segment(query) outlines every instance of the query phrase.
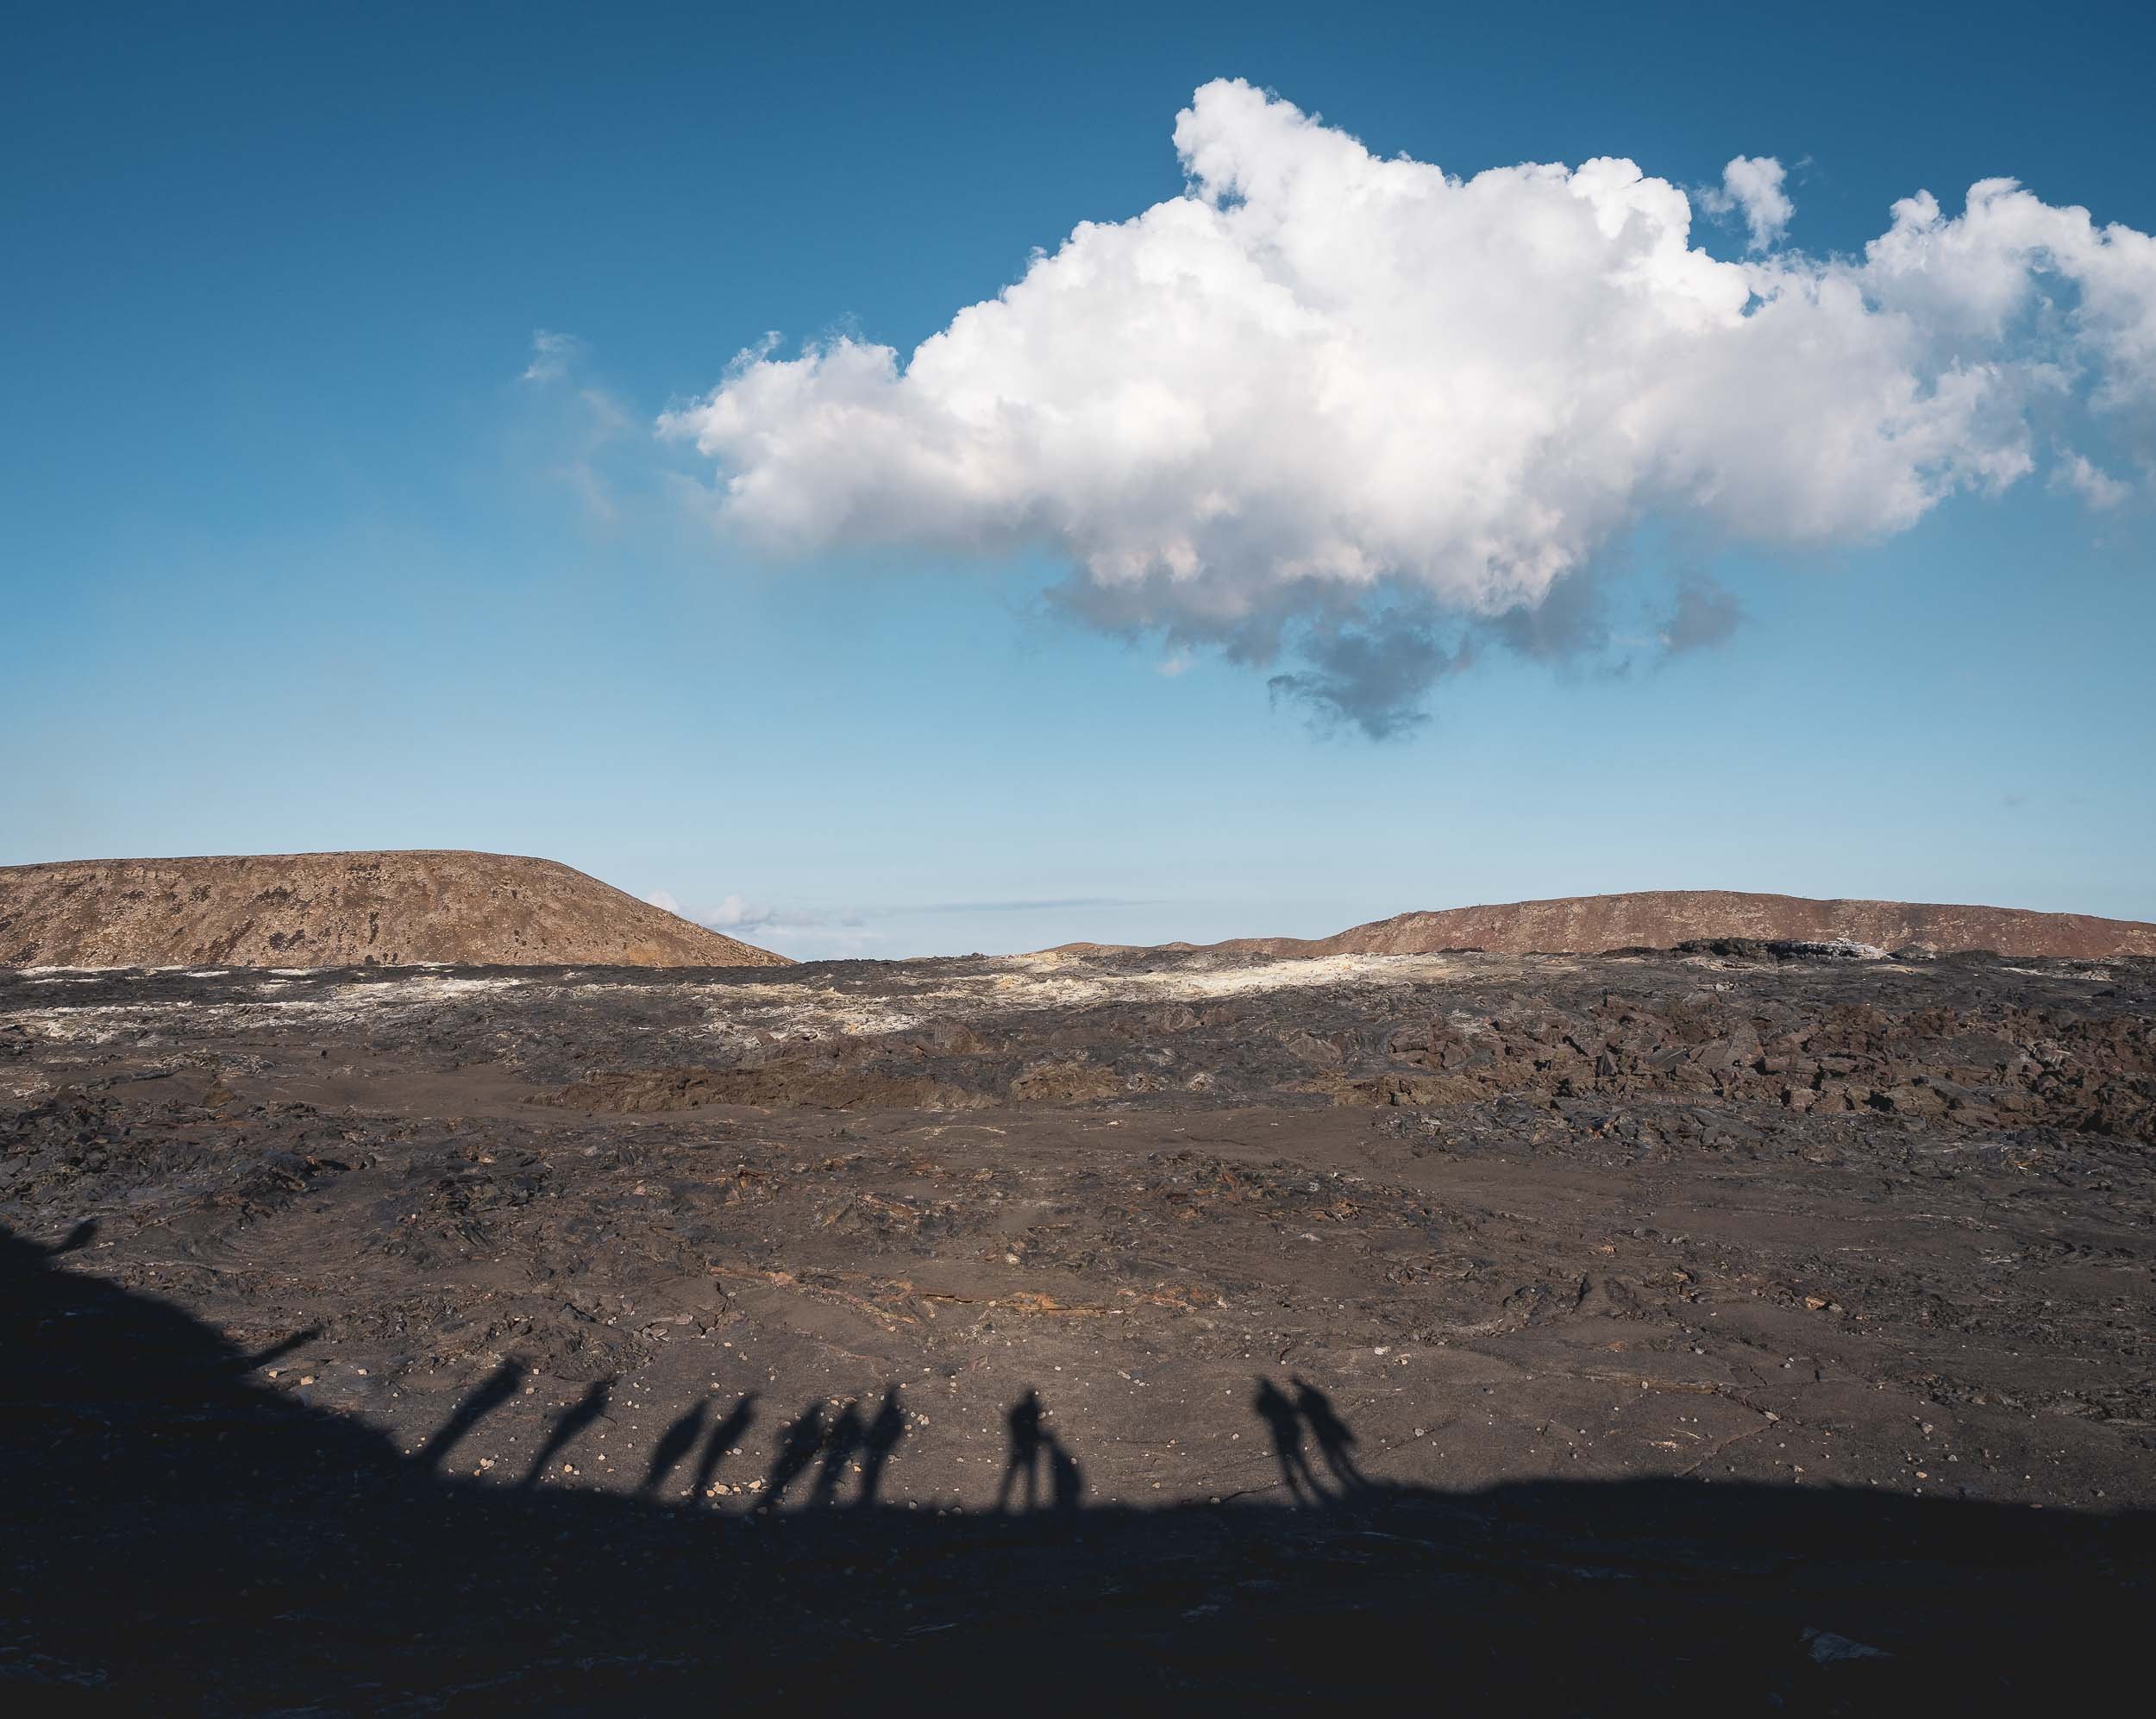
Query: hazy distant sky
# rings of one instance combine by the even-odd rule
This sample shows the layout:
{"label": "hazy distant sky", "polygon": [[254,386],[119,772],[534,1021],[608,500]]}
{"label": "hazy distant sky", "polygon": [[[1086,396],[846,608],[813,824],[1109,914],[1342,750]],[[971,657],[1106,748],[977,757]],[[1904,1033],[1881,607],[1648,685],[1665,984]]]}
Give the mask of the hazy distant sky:
{"label": "hazy distant sky", "polygon": [[1330,930],[1405,908],[1655,887],[1953,900],[2156,919],[2156,269],[2152,8],[1191,6],[1056,8],[264,7],[16,9],[0,76],[0,860],[425,845],[547,855],[792,953],[879,955]]}

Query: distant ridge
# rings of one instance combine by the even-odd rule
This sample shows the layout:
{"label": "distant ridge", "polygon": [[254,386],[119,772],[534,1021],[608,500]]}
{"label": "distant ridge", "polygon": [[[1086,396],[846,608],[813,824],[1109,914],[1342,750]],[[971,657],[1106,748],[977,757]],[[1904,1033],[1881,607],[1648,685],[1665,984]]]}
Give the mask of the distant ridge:
{"label": "distant ridge", "polygon": [[[2156,924],[2008,908],[1857,900],[1822,900],[1727,891],[1651,891],[1407,913],[1318,939],[1241,938],[1205,946],[1221,952],[1304,956],[1427,953],[1447,949],[1478,949],[1498,953],[1595,953],[1627,947],[1668,948],[1694,939],[1829,940],[1839,938],[1888,949],[1924,944],[1943,952],[1984,948],[2007,954],[2098,959],[2132,955],[2156,957]],[[1066,951],[1106,947],[1074,944]]]}
{"label": "distant ridge", "polygon": [[0,967],[304,967],[430,963],[478,965],[771,966],[788,963],[787,957],[696,925],[561,863],[536,858],[452,850],[396,851],[82,861],[0,868]]}

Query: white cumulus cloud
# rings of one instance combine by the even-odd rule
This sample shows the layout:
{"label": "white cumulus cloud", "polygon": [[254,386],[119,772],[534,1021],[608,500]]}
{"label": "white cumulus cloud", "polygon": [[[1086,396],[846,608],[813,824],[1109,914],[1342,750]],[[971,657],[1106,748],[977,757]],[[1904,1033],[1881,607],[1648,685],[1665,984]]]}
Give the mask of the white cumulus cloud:
{"label": "white cumulus cloud", "polygon": [[[1927,192],[1903,200],[1860,258],[1816,258],[1771,245],[1790,215],[1778,163],[1739,156],[1720,192],[1743,211],[1758,253],[1726,261],[1692,244],[1690,199],[1626,160],[1500,167],[1463,179],[1410,158],[1379,159],[1348,134],[1238,80],[1202,87],[1174,127],[1187,191],[1123,221],[1084,223],[995,297],[966,307],[912,354],[843,335],[786,354],[774,336],[738,358],[716,388],[661,420],[713,462],[724,527],[774,554],[877,545],[995,555],[1045,543],[1073,568],[1065,598],[1095,624],[1263,664],[1286,649],[1300,661],[1273,688],[1382,734],[1412,721],[1432,681],[1470,659],[1476,640],[1556,637],[1536,613],[1563,587],[1573,615],[1597,558],[1649,515],[1771,547],[1851,543],[1903,530],[1956,491],[1999,492],[2035,469],[2063,413],[2080,413],[2137,448],[2156,443],[2156,240],[1988,179],[1950,216]],[[1669,636],[1715,632],[1722,612],[1694,595]]]}
{"label": "white cumulus cloud", "polygon": [[1741,212],[1749,230],[1751,249],[1765,250],[1781,240],[1795,212],[1794,204],[1784,190],[1785,171],[1780,161],[1770,157],[1739,156],[1733,159],[1725,167],[1721,190],[1703,194],[1702,202],[1713,213]]}

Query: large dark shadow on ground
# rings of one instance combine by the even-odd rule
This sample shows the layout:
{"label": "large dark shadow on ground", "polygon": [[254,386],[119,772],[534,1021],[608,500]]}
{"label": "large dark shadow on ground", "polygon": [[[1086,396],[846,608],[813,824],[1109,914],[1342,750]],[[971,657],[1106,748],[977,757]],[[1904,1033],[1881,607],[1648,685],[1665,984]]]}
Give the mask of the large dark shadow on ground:
{"label": "large dark shadow on ground", "polygon": [[[1379,1701],[1407,1711],[1880,1711],[2053,1708],[2109,1675],[2137,1672],[2152,1563],[2152,1520],[1731,1484],[1531,1484],[1457,1495],[1387,1486],[1355,1466],[1351,1434],[1321,1394],[1295,1380],[1263,1385],[1246,1410],[1279,1433],[1294,1504],[1086,1509],[1073,1452],[1044,1429],[1030,1397],[1012,1408],[1011,1512],[940,1516],[878,1503],[877,1478],[904,1434],[896,1393],[835,1421],[774,1405],[787,1498],[749,1513],[719,1511],[691,1484],[759,1410],[746,1402],[715,1427],[692,1405],[659,1436],[638,1496],[457,1479],[439,1461],[489,1408],[485,1392],[414,1457],[358,1424],[300,1406],[250,1381],[251,1358],[175,1308],[109,1286],[47,1251],[0,1233],[0,1699],[10,1710],[627,1713],[781,1701],[798,1711],[985,1708],[1019,1714],[1182,1709],[1307,1715]],[[1285,1455],[1300,1426],[1318,1461]]]}

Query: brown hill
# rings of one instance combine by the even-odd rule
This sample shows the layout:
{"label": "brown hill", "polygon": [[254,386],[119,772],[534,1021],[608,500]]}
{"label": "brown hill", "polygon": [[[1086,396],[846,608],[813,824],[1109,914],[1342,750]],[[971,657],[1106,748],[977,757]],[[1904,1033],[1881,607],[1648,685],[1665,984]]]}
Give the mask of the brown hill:
{"label": "brown hill", "polygon": [[787,964],[787,958],[690,923],[562,864],[535,858],[461,851],[418,850],[72,862],[0,868],[0,965],[305,967],[427,963],[519,965],[745,966]]}
{"label": "brown hill", "polygon": [[1319,939],[1239,938],[1208,946],[1223,951],[1305,956],[1351,953],[1407,954],[1468,947],[1503,953],[1598,952],[1627,947],[1668,948],[1692,939],[1739,938],[1768,940],[1850,940],[1888,949],[1925,944],[1942,951],[1984,948],[2016,955],[2103,958],[2128,955],[2156,956],[2156,925],[2083,915],[1969,906],[1808,898],[1724,891],[1654,891],[1407,913]]}

